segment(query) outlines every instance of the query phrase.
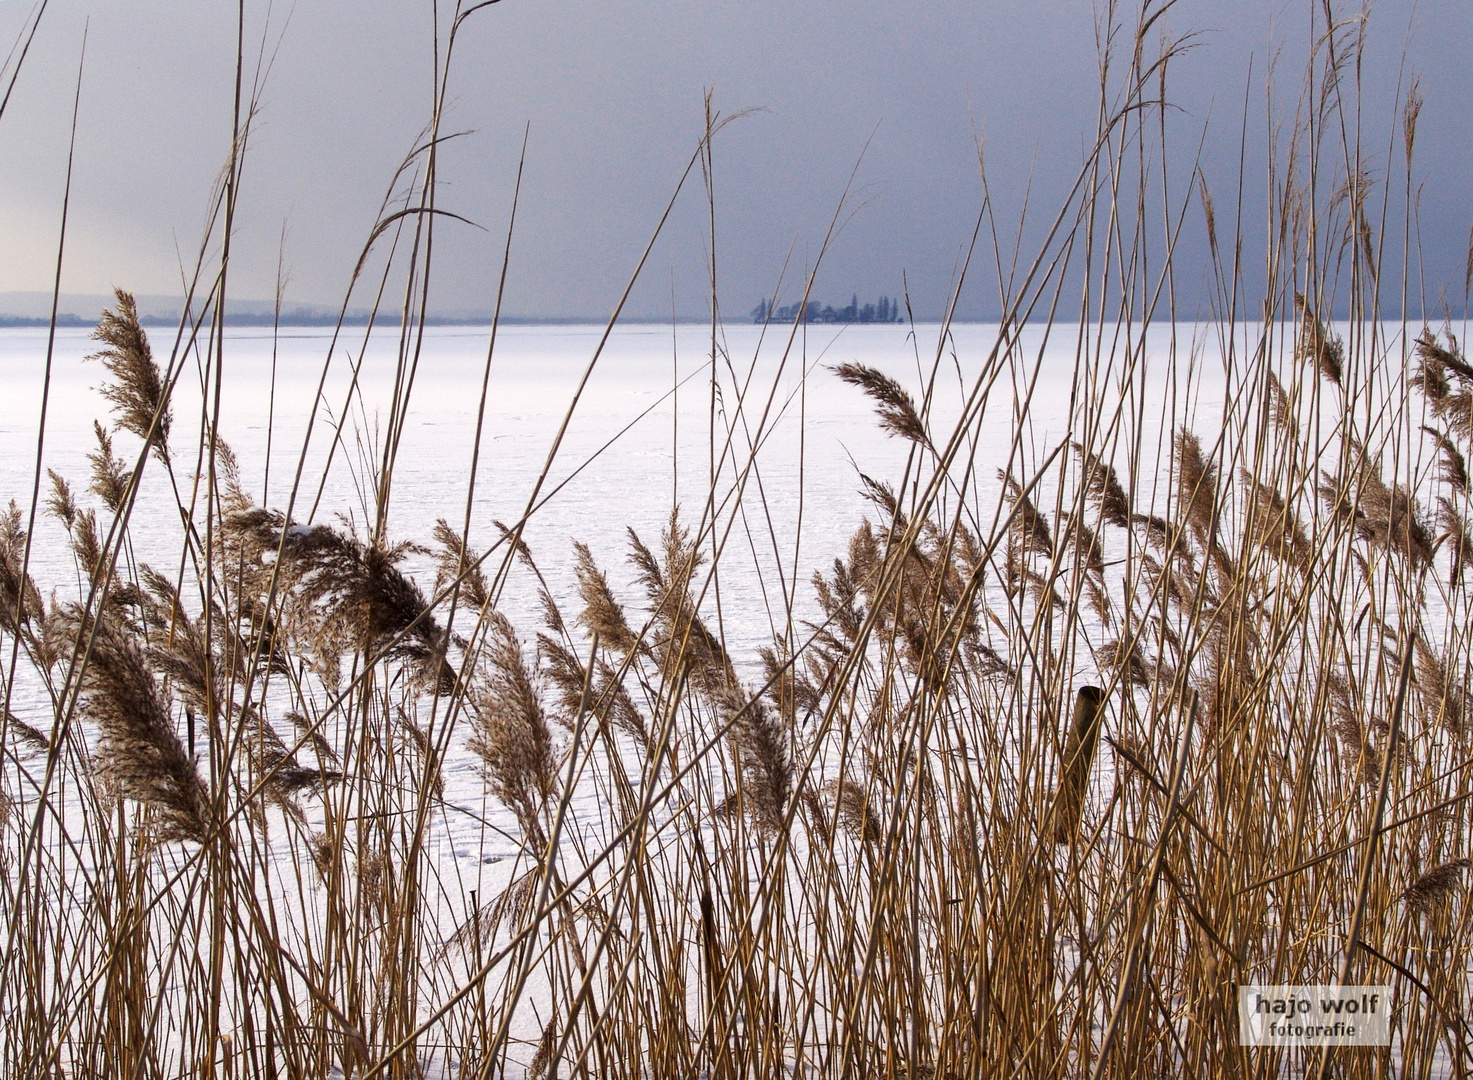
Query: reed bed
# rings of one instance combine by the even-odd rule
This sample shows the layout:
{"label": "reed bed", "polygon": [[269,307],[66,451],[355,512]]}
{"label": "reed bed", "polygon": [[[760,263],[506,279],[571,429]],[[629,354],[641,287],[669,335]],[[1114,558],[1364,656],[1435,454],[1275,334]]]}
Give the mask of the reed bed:
{"label": "reed bed", "polygon": [[[1352,115],[1358,23],[1324,25],[1289,134],[1269,147],[1269,253],[1261,266],[1241,260],[1246,223],[1220,220],[1204,177],[1166,169],[1169,79],[1187,42],[1157,39],[1162,4],[1103,12],[1099,137],[1032,262],[1009,258],[984,210],[973,254],[996,265],[1005,317],[986,355],[953,356],[947,326],[914,335],[921,376],[911,385],[856,363],[835,369],[911,453],[901,475],[862,480],[870,508],[833,564],[772,584],[774,640],[756,656],[734,656],[723,631],[721,568],[751,557],[747,518],[762,520],[761,447],[782,403],[721,354],[713,303],[707,498],[673,507],[660,535],[599,536],[575,551],[576,587],[560,595],[522,535],[549,491],[539,480],[517,521],[445,520],[403,539],[389,529],[395,455],[422,350],[440,113],[464,9],[448,25],[437,110],[367,246],[397,238],[376,295],[402,282],[399,373],[371,478],[371,517],[353,526],[331,516],[300,467],[287,505],[257,504],[216,422],[228,371],[222,322],[231,220],[255,106],[247,79],[199,295],[168,348],[150,341],[123,291],[95,333],[111,414],[99,419],[90,477],[38,474],[0,522],[0,635],[5,647],[0,1044],[11,1077],[641,1077],[1462,1076],[1469,1070],[1469,596],[1473,367],[1449,325],[1383,319],[1381,302],[1410,278],[1413,252],[1386,250],[1398,214],[1410,221],[1419,99],[1412,89],[1389,137],[1391,173],[1372,183]],[[1320,1051],[1239,1046],[1238,984],[1387,983],[1395,989],[1391,1047]],[[446,819],[445,763],[471,756],[520,853],[493,896],[465,890],[430,850]],[[173,493],[181,523],[167,564],[138,556],[130,516],[144,484]],[[1204,307],[1178,310],[1175,243],[1188,215],[1203,215],[1213,252]],[[74,582],[34,581],[32,542],[44,514],[65,527],[77,568]],[[1072,378],[1067,430],[1043,438],[1030,410],[1038,379]],[[187,364],[205,379],[207,410],[192,431],[170,402]],[[542,619],[517,625],[502,601],[513,576],[539,590]],[[685,176],[714,176],[715,113]],[[798,366],[801,326],[769,326]],[[938,423],[945,380],[958,384],[953,420]],[[614,561],[627,560],[636,588],[615,588]]]}

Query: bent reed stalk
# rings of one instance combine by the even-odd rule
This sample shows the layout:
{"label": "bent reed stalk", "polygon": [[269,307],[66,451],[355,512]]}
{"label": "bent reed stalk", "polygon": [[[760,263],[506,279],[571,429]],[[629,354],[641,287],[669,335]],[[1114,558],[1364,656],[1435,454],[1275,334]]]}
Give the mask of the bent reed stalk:
{"label": "bent reed stalk", "polygon": [[[1168,78],[1188,41],[1153,42],[1165,4],[1105,10],[1098,136],[1034,260],[998,277],[1005,316],[986,355],[957,357],[962,396],[953,426],[937,426],[950,326],[920,386],[853,362],[835,369],[910,453],[903,476],[861,479],[870,508],[841,557],[812,576],[812,620],[786,577],[769,591],[774,640],[755,657],[732,654],[719,574],[769,515],[759,476],[780,390],[712,361],[710,485],[696,512],[674,505],[661,535],[598,537],[574,550],[576,588],[559,596],[524,539],[557,446],[520,521],[424,524],[427,545],[390,537],[390,485],[422,347],[433,228],[436,147],[457,30],[481,4],[457,10],[439,62],[433,122],[395,184],[423,158],[420,180],[385,209],[368,246],[392,239],[373,310],[397,271],[405,281],[391,429],[373,461],[369,531],[298,516],[303,464],[285,507],[258,504],[210,413],[190,439],[170,403],[191,351],[215,404],[230,374],[221,319],[225,262],[161,365],[125,291],[96,329],[112,424],[98,423],[88,479],[51,474],[45,511],[69,536],[75,583],[34,581],[22,509],[0,514],[0,623],[8,684],[49,705],[0,716],[5,760],[0,846],[8,936],[0,967],[0,1050],[10,1077],[993,1077],[1299,1074],[1322,1064],[1345,1077],[1466,1075],[1470,1061],[1469,692],[1473,369],[1451,327],[1386,322],[1380,303],[1413,256],[1387,257],[1380,226],[1411,197],[1417,93],[1398,122],[1406,184],[1372,184],[1348,127],[1356,24],[1323,25],[1294,129],[1269,152],[1269,248],[1261,271],[1245,264],[1194,164],[1188,184],[1164,168]],[[1236,985],[1325,983],[1342,978],[1393,985],[1392,1046],[1334,1053],[1238,1046]],[[446,802],[445,764],[473,759],[519,853],[495,896],[464,890],[429,850],[451,813],[492,821]],[[168,567],[136,555],[129,517],[141,484],[170,491],[182,522]],[[1178,237],[1193,212],[1203,212],[1212,255],[1207,319],[1178,319]],[[1030,404],[1045,363],[1074,362],[1067,429],[1036,445]],[[502,601],[512,574],[535,583],[542,623],[517,627]],[[260,79],[239,114],[225,195],[233,208]],[[1220,398],[1195,377],[1210,346],[1222,366]],[[1007,432],[1007,457],[980,461],[982,433]],[[637,587],[622,594],[605,567],[627,557]],[[698,159],[710,190],[710,112]],[[998,235],[988,203],[975,236]],[[432,583],[407,567],[432,555]],[[1164,416],[1145,408],[1164,383]]]}

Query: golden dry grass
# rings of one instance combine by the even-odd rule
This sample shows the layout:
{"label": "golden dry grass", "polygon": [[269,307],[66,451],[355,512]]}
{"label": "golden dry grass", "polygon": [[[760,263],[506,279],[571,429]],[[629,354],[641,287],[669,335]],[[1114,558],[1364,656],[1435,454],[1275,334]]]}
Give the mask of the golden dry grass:
{"label": "golden dry grass", "polygon": [[[1371,228],[1399,193],[1364,182],[1358,148],[1338,143],[1346,28],[1327,35],[1307,83],[1304,119],[1271,167],[1273,249],[1262,269],[1225,262],[1205,179],[1173,194],[1142,149],[1162,150],[1159,94],[1181,42],[1152,45],[1157,4],[1103,18],[1140,47],[1104,60],[1099,138],[1036,261],[1016,274],[991,352],[970,358],[959,421],[937,431],[928,408],[936,390],[850,364],[837,374],[873,398],[879,424],[912,448],[903,476],[864,481],[873,508],[842,556],[812,577],[819,619],[767,612],[785,631],[758,657],[733,657],[711,612],[738,513],[762,501],[752,468],[777,386],[727,385],[727,411],[712,414],[712,487],[704,506],[675,508],[661,537],[606,537],[576,551],[576,591],[554,596],[521,537],[544,484],[510,527],[426,522],[431,549],[387,536],[396,437],[386,439],[366,535],[303,513],[311,482],[298,471],[292,506],[256,506],[209,417],[193,442],[170,423],[170,398],[189,342],[217,359],[224,339],[188,322],[160,367],[125,292],[97,329],[116,423],[98,434],[88,491],[56,474],[43,506],[71,535],[79,588],[31,580],[33,516],[17,505],[0,527],[0,637],[7,646],[0,1045],[11,1077],[709,1076],[933,1077],[1462,1075],[1469,1069],[1469,595],[1473,370],[1449,329],[1382,321],[1380,291],[1410,264],[1383,257]],[[1322,1053],[1238,1046],[1237,985],[1340,980],[1394,986],[1393,1046]],[[498,896],[463,895],[427,850],[445,810],[444,762],[460,751],[476,755],[489,793],[515,817],[521,856]],[[1161,268],[1144,260],[1191,206],[1207,211],[1218,288],[1205,323],[1180,323]],[[418,273],[435,212],[433,136],[415,206],[383,215],[410,253],[392,428],[409,412],[427,281]],[[1034,447],[1028,410],[1044,352],[1025,349],[1025,321],[1073,336],[1074,388],[1067,439]],[[169,485],[181,512],[177,566],[152,568],[131,557],[130,516],[140,484]],[[1226,390],[1207,401],[1182,377],[1162,418],[1142,407],[1151,363],[1218,341]],[[542,625],[515,627],[499,607],[509,574],[534,575],[543,600]],[[45,688],[47,715],[10,715],[16,681]],[[981,431],[1013,434],[1008,462],[975,460]],[[620,596],[601,561],[624,552],[640,589]],[[219,200],[227,221],[246,141],[242,127]],[[1265,307],[1245,322],[1235,282],[1258,281]],[[435,556],[433,588],[403,569],[413,552]],[[716,116],[691,163],[711,177]],[[1409,196],[1416,108],[1401,129]]]}

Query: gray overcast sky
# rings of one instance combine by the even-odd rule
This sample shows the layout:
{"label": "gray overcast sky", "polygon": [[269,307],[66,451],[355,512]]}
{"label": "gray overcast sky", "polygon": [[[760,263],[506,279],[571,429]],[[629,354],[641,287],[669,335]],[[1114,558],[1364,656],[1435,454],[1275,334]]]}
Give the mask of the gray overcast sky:
{"label": "gray overcast sky", "polygon": [[[814,296],[834,302],[900,292],[905,272],[920,315],[937,314],[981,200],[974,132],[985,132],[987,166],[1001,218],[1015,221],[1031,174],[1035,213],[1054,210],[1072,179],[1097,110],[1095,6],[1087,0],[752,3],[633,0],[508,0],[475,16],[459,44],[446,130],[470,130],[442,159],[440,205],[486,225],[486,233],[451,224],[436,233],[434,304],[442,310],[489,309],[523,126],[531,133],[507,307],[515,315],[604,315],[612,307],[702,129],[702,90],[711,87],[718,110],[762,109],[724,131],[716,144],[717,254],[723,310],[739,317],[772,287],[791,252],[790,282],[814,256],[846,180],[869,140],[856,180],[860,205],[826,259]],[[52,0],[0,128],[0,292],[50,289],[63,186],[68,120],[84,21],[90,19],[64,291],[180,294],[180,260],[197,250],[213,184],[228,153],[236,7],[222,2]],[[282,224],[293,302],[337,304],[393,171],[428,119],[431,87],[431,5],[278,1],[274,9],[247,3],[247,38],[281,43],[265,89],[247,171],[231,281],[237,298],[271,296]],[[1461,291],[1472,206],[1473,87],[1467,67],[1473,20],[1467,0],[1385,0],[1370,11],[1372,45],[1365,58],[1366,128],[1381,139],[1395,121],[1398,80],[1420,72],[1427,101],[1418,140],[1423,243],[1431,290]],[[1181,1],[1167,16],[1170,32],[1202,31],[1201,45],[1175,67],[1173,127],[1181,155],[1191,155],[1210,111],[1206,164],[1219,190],[1234,181],[1245,87],[1255,64],[1249,143],[1264,138],[1262,75],[1279,49],[1281,105],[1291,122],[1301,83],[1309,11],[1321,0]],[[640,316],[685,315],[705,311],[704,195],[691,186],[632,306]],[[0,41],[7,50],[33,9],[30,0],[0,0]],[[962,313],[988,316],[993,291],[979,284]]]}

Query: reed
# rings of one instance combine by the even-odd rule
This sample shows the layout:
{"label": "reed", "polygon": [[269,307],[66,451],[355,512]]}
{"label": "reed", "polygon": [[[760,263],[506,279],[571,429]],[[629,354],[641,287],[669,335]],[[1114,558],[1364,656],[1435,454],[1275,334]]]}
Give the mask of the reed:
{"label": "reed", "polygon": [[[1103,7],[1100,128],[1034,260],[993,250],[1005,314],[986,353],[956,358],[962,384],[953,415],[940,405],[950,327],[912,329],[937,362],[916,385],[854,363],[833,372],[910,452],[903,475],[860,480],[869,509],[831,565],[768,583],[770,644],[740,656],[724,636],[734,601],[720,574],[763,543],[762,443],[781,414],[781,389],[711,355],[709,491],[672,511],[660,538],[604,534],[575,545],[567,594],[543,575],[525,537],[562,447],[561,431],[519,520],[422,523],[423,546],[389,528],[398,435],[411,411],[430,280],[439,125],[460,27],[486,4],[457,7],[442,45],[434,116],[399,179],[417,177],[404,205],[386,208],[365,249],[395,243],[376,296],[403,282],[391,429],[367,461],[365,522],[322,521],[304,444],[287,504],[258,506],[210,411],[191,432],[171,408],[186,356],[200,355],[207,403],[228,383],[227,338],[197,313],[222,310],[226,265],[208,273],[168,349],[149,339],[125,291],[96,330],[111,417],[98,419],[89,478],[52,474],[43,509],[70,537],[71,580],[36,581],[28,559],[35,531],[19,504],[0,515],[0,639],[4,644],[0,1041],[6,1076],[41,1077],[987,1077],[1217,1075],[1463,1076],[1471,1069],[1468,769],[1473,371],[1450,324],[1394,326],[1379,304],[1413,274],[1414,252],[1386,256],[1378,224],[1411,212],[1417,96],[1391,124],[1406,175],[1372,183],[1352,124],[1351,24],[1323,21],[1293,128],[1269,146],[1270,219],[1224,228],[1200,170],[1179,190],[1163,168],[1170,89],[1186,43],[1157,37],[1162,3]],[[1235,987],[1342,979],[1394,986],[1391,1047],[1316,1054],[1238,1045]],[[1172,286],[1178,224],[1193,206],[1206,213],[1212,257],[1207,317],[1188,323]],[[142,484],[168,493],[180,516],[167,566],[138,556],[131,517]],[[457,845],[512,844],[493,896],[469,887],[435,853],[455,814]],[[1067,428],[1036,444],[1031,395],[1062,357],[1074,370]],[[212,236],[226,235],[257,102],[244,97]],[[1220,395],[1166,361],[1210,347],[1223,363]],[[454,806],[444,778],[466,761],[480,769],[486,805]],[[515,575],[540,596],[541,623],[517,626],[504,597]],[[712,189],[715,113],[691,161]],[[1261,268],[1241,261],[1247,232],[1274,238]],[[1004,461],[977,452],[992,433],[1008,436]],[[1263,309],[1245,319],[1239,295],[1262,293]],[[977,236],[1008,235],[984,210]]]}

